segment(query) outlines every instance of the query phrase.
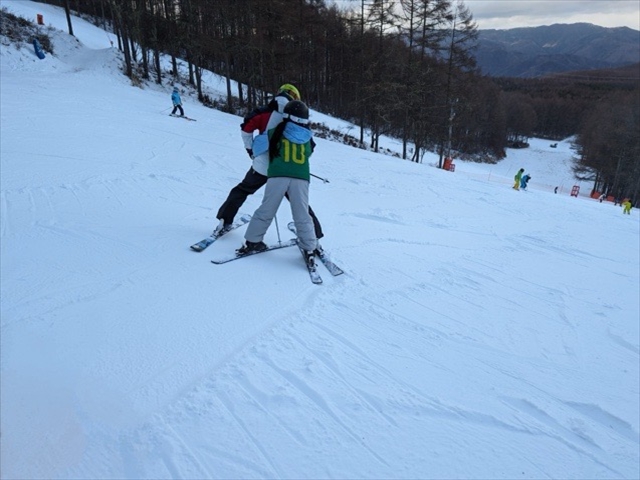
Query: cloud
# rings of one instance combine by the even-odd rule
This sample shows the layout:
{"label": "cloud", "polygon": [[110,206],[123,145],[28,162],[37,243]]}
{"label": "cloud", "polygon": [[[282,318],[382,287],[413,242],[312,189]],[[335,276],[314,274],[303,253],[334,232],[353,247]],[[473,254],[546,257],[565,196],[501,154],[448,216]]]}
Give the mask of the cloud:
{"label": "cloud", "polygon": [[518,0],[495,0],[491,1],[477,0],[466,0],[465,4],[470,10],[480,29],[502,29],[522,27],[529,27],[562,23],[566,24],[584,22],[607,27],[613,27],[626,26],[640,31],[640,2],[636,0],[610,0],[606,1],[594,0],[585,1],[543,0],[534,1]]}

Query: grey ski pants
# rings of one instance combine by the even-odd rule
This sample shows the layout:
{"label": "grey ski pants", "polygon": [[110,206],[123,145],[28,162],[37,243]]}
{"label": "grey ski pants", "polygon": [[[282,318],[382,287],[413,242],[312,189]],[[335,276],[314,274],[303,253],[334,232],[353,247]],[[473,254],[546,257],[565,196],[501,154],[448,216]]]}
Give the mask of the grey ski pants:
{"label": "grey ski pants", "polygon": [[258,242],[263,240],[265,234],[273,220],[286,192],[289,196],[291,212],[296,228],[298,239],[303,249],[310,251],[317,249],[317,241],[312,220],[309,214],[308,200],[309,192],[309,184],[308,180],[286,177],[271,177],[267,182],[262,203],[254,213],[246,232],[245,239],[251,242]]}

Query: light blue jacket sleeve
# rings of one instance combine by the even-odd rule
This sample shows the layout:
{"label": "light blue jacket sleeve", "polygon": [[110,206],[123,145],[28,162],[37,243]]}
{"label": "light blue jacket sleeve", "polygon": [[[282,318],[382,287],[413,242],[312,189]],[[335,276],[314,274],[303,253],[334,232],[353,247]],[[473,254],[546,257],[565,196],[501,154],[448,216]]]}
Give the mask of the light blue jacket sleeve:
{"label": "light blue jacket sleeve", "polygon": [[262,154],[268,151],[269,147],[269,141],[267,132],[266,131],[261,134],[256,136],[253,140],[252,148],[254,156]]}

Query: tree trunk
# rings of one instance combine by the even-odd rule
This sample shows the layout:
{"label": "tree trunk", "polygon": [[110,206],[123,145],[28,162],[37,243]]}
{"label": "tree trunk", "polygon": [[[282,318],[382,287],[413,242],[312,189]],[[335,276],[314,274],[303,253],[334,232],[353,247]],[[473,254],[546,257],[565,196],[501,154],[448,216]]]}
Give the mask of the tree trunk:
{"label": "tree trunk", "polygon": [[67,22],[68,26],[69,34],[72,36],[74,36],[72,24],[71,19],[70,9],[69,0],[64,0],[64,5]]}
{"label": "tree trunk", "polygon": [[161,65],[160,62],[160,53],[156,48],[154,51],[154,60],[156,72],[156,81],[160,86],[162,83]]}

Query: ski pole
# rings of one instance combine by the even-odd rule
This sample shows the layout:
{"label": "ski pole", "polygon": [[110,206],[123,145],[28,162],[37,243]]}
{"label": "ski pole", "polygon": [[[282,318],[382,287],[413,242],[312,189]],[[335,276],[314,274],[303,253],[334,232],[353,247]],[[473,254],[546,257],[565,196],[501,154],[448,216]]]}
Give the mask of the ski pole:
{"label": "ski pole", "polygon": [[319,176],[312,173],[310,173],[310,175],[322,181],[324,182],[322,183],[329,183],[329,180],[325,178]]}
{"label": "ski pole", "polygon": [[274,217],[275,221],[276,227],[278,239],[278,243],[280,244],[282,243],[281,240],[279,229],[278,218],[277,220],[277,215]]}

